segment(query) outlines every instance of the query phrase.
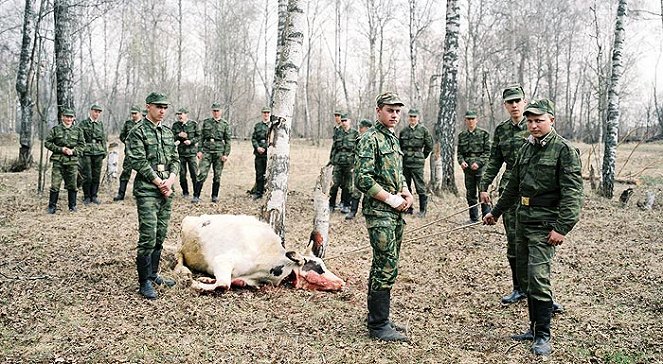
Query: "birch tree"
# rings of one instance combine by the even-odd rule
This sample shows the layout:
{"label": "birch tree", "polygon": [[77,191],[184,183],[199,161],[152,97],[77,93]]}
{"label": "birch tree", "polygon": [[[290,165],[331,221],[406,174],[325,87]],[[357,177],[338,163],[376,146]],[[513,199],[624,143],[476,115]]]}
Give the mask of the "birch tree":
{"label": "birch tree", "polygon": [[32,161],[32,121],[33,111],[32,88],[32,81],[34,69],[35,35],[35,23],[34,0],[25,0],[23,31],[20,59],[15,87],[19,98],[20,107],[19,154],[19,162],[17,167],[20,171],[28,168]]}
{"label": "birch tree", "polygon": [[73,49],[71,0],[54,0],[54,21],[55,27],[54,34],[54,47],[56,68],[57,90],[58,116],[62,108],[69,108],[74,109],[73,80],[73,71],[74,63],[73,58],[74,54]]}
{"label": "birch tree", "polygon": [[622,55],[624,46],[625,30],[625,21],[627,9],[627,0],[619,0],[615,25],[615,29],[614,42],[612,54],[612,69],[608,91],[608,106],[604,140],[604,153],[602,169],[602,183],[600,192],[604,197],[613,198],[615,173],[616,155],[616,150],[618,142],[618,131],[620,119],[620,83],[623,72]]}
{"label": "birch tree", "polygon": [[291,126],[294,112],[295,100],[298,87],[299,70],[303,60],[303,45],[306,20],[303,4],[305,0],[288,0],[287,15],[283,36],[284,40],[280,52],[280,56],[275,68],[271,122],[272,122],[270,138],[274,147],[270,150],[269,166],[266,184],[268,198],[262,210],[262,218],[269,223],[285,244],[286,203],[287,201]]}

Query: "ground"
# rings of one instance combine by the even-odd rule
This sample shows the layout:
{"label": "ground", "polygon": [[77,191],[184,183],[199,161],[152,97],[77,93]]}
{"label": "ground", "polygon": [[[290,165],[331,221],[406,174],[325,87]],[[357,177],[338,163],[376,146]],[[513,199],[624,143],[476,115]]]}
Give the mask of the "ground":
{"label": "ground", "polygon": [[[138,219],[132,194],[122,203],[111,202],[118,184],[102,188],[102,205],[86,207],[79,203],[79,212],[71,214],[66,209],[66,193],[62,193],[57,215],[46,215],[47,195],[37,196],[37,172],[33,169],[24,173],[0,173],[0,355],[5,363],[42,363],[51,362],[90,363],[113,362],[186,363],[519,363],[539,360],[529,353],[529,343],[514,343],[508,337],[527,328],[526,304],[502,305],[498,299],[511,290],[502,226],[468,228],[448,232],[468,219],[464,213],[442,220],[465,206],[462,196],[434,197],[427,218],[408,217],[399,276],[393,292],[392,319],[408,328],[412,344],[379,343],[369,339],[365,328],[367,275],[370,264],[369,250],[356,251],[369,245],[362,216],[348,223],[340,213],[333,214],[327,266],[348,283],[345,291],[337,293],[311,292],[280,287],[200,295],[190,289],[182,276],[174,289],[159,289],[160,299],[151,302],[138,295],[134,261]],[[568,310],[553,319],[553,354],[548,361],[558,363],[663,363],[663,249],[661,208],[645,211],[635,206],[648,190],[657,193],[657,202],[663,198],[663,144],[640,144],[620,175],[640,174],[641,180],[630,203],[623,209],[616,198],[626,186],[617,184],[613,201],[594,196],[587,182],[582,219],[557,252],[553,269],[556,297]],[[211,205],[207,182],[201,204],[195,206],[178,195],[175,199],[162,274],[171,277],[182,217],[207,213],[257,215],[262,201],[253,201],[244,193],[253,183],[253,160],[248,141],[234,141],[231,157],[223,173],[220,203]],[[327,161],[329,144],[317,147],[306,141],[295,141],[292,148],[287,217],[287,246],[303,251],[313,217],[312,191],[318,172]],[[1,137],[0,162],[6,163],[18,155],[15,137]],[[619,147],[617,170],[624,164],[635,145],[630,143]],[[584,157],[589,155],[590,146],[580,145]],[[418,226],[436,221],[431,227],[415,230]],[[456,182],[462,190],[462,175],[458,172]]]}

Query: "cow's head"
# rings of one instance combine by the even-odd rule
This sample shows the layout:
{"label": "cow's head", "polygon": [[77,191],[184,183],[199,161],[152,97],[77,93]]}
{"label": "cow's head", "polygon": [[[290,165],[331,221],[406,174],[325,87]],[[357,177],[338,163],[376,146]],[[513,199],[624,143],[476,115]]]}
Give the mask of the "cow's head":
{"label": "cow's head", "polygon": [[309,290],[332,291],[341,291],[345,284],[344,281],[328,270],[323,261],[319,258],[308,252],[303,255],[293,251],[286,252],[287,258],[296,263],[291,275],[292,284],[296,288],[300,288]]}

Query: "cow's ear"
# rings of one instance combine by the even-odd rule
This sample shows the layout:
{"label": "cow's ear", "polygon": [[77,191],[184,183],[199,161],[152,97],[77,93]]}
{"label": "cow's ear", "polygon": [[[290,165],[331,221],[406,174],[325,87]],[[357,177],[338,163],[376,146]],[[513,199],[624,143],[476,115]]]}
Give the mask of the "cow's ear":
{"label": "cow's ear", "polygon": [[297,264],[301,266],[305,264],[306,261],[304,257],[300,254],[294,251],[289,251],[287,252],[286,253],[286,257],[291,260]]}

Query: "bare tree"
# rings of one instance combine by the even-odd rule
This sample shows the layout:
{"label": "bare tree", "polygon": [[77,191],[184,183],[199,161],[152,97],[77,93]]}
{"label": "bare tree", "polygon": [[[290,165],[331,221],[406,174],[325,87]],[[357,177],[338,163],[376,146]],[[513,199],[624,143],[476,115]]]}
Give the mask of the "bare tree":
{"label": "bare tree", "polygon": [[71,11],[71,0],[55,0],[54,3],[55,44],[54,48],[56,63],[57,93],[57,100],[59,109],[58,115],[60,115],[61,108],[69,108],[74,109],[73,80],[73,75],[74,63],[73,59],[74,53],[73,48],[72,25],[73,15]]}

